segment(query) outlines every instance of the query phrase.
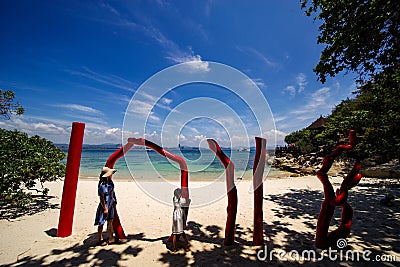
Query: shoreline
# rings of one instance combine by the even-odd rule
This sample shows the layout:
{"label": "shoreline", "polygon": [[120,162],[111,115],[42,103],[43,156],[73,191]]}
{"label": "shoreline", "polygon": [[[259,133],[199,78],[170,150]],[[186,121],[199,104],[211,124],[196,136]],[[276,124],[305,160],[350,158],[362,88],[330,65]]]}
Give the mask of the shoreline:
{"label": "shoreline", "polygon": [[[127,174],[123,174],[121,172],[117,172],[112,178],[116,181],[139,181],[154,182],[158,181],[162,182],[167,181],[174,181],[172,182],[180,181],[180,176],[174,176],[170,174],[164,177],[159,174],[152,177],[150,176],[153,174],[149,173],[136,176],[138,177],[127,176]],[[221,181],[225,181],[225,172],[223,171],[218,177],[214,177],[216,176],[211,174],[209,175],[202,173],[197,173],[191,174],[189,171],[189,182],[202,182]],[[269,170],[269,173],[264,175],[264,180],[273,179],[285,179],[291,177],[292,173],[282,170],[277,169]],[[252,170],[248,170],[243,172],[241,176],[235,174],[235,182],[240,180],[247,181],[252,180]],[[80,180],[98,180],[98,176],[89,176],[80,174],[78,178]],[[123,176],[119,176],[122,174]]]}

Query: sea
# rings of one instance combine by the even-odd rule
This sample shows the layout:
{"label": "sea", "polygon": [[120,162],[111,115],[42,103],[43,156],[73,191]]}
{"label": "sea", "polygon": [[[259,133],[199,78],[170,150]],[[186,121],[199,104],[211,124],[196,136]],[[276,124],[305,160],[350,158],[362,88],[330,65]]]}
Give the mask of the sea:
{"label": "sea", "polygon": [[[141,149],[132,149],[118,160],[114,167],[118,171],[113,175],[113,179],[127,180],[134,179],[146,180],[149,179],[153,181],[158,178],[169,180],[180,180],[180,170],[178,164],[165,158],[153,150]],[[213,152],[208,149],[180,149],[168,149],[168,151],[182,157],[187,163],[189,174],[189,179],[193,181],[197,180],[202,181],[224,179],[225,175],[225,169]],[[79,177],[81,179],[98,179],[100,173],[107,160],[117,149],[90,149],[87,148],[82,150]],[[255,150],[244,150],[240,149],[236,150],[225,149],[224,152],[231,160],[234,164],[235,170],[235,180],[252,178]],[[276,176],[280,171],[271,167],[270,165],[274,155],[274,151],[267,151],[267,156],[264,174],[269,175]],[[68,154],[68,150],[64,148],[63,151]]]}

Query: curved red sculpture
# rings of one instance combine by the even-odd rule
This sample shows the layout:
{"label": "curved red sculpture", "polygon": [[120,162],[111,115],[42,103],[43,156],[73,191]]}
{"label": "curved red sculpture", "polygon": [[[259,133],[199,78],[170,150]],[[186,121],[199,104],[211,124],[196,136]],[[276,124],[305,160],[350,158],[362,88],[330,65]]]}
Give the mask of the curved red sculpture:
{"label": "curved red sculpture", "polygon": [[[186,162],[180,157],[168,151],[154,143],[143,138],[128,138],[128,143],[112,154],[108,159],[105,166],[111,168],[113,168],[116,161],[129,151],[134,145],[146,146],[151,148],[158,153],[163,156],[179,164],[181,172],[181,181],[182,197],[186,199],[187,206],[183,207],[183,209],[187,218],[189,207],[190,201],[189,197],[188,180],[188,170]],[[117,238],[122,239],[126,238],[122,227],[116,209],[115,211],[113,225],[114,231]],[[172,235],[168,240],[172,240]]]}
{"label": "curved red sculpture", "polygon": [[[186,199],[186,203],[190,203],[189,195],[188,182],[188,170],[186,162],[180,157],[168,151],[154,143],[143,138],[128,138],[128,143],[131,143],[137,145],[145,146],[149,147],[161,155],[179,164],[181,172],[181,181],[182,197]],[[187,208],[188,210],[188,207],[184,207]]]}
{"label": "curved red sculpture", "polygon": [[[361,163],[357,161],[352,169],[344,179],[339,189],[335,193],[332,185],[329,180],[327,173],[331,167],[334,161],[343,151],[352,149],[356,143],[356,134],[354,130],[349,130],[349,140],[348,144],[339,144],[332,153],[325,156],[323,160],[323,164],[320,170],[316,174],[323,185],[324,193],[324,200],[322,204],[317,224],[315,244],[317,248],[326,248],[335,244],[339,238],[346,238],[349,236],[352,223],[353,211],[352,207],[347,203],[348,193],[350,189],[358,184],[362,176],[359,172],[361,167]],[[329,233],[328,232],[329,226],[333,216],[336,206],[340,206],[342,210],[342,214],[340,226],[335,230]]]}
{"label": "curved red sculpture", "polygon": [[212,139],[207,139],[208,145],[210,149],[214,152],[224,166],[226,173],[226,186],[228,199],[227,214],[225,233],[224,245],[234,245],[235,228],[235,224],[237,211],[238,198],[237,197],[237,190],[234,181],[234,165],[227,155],[222,151],[220,147],[216,141]]}

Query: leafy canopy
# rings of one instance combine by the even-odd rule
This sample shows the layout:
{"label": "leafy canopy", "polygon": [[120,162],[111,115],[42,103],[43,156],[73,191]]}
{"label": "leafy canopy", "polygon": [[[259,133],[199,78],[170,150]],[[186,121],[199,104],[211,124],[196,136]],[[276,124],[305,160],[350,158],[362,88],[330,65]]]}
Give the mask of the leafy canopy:
{"label": "leafy canopy", "polygon": [[38,136],[29,137],[26,133],[23,133],[16,130],[12,131],[0,129],[0,200],[14,200],[18,201],[18,198],[29,196],[25,190],[34,188],[38,182],[41,185],[43,190],[42,192],[46,194],[48,190],[43,187],[43,183],[49,181],[53,181],[64,176],[65,172],[65,166],[61,161],[67,156],[49,141]]}
{"label": "leafy canopy", "polygon": [[305,9],[306,16],[311,16],[315,13],[314,20],[320,20],[322,23],[319,28],[320,33],[317,39],[317,43],[326,45],[321,54],[319,61],[314,69],[320,81],[324,83],[328,75],[332,77],[342,71],[353,71],[359,74],[361,81],[368,80],[376,74],[387,69],[395,69],[399,68],[400,56],[400,1],[396,0],[301,0],[302,9]]}
{"label": "leafy canopy", "polygon": [[10,119],[11,114],[23,115],[24,111],[23,107],[18,103],[19,102],[15,103],[14,102],[15,93],[9,90],[4,91],[0,89],[0,118],[6,119]]}

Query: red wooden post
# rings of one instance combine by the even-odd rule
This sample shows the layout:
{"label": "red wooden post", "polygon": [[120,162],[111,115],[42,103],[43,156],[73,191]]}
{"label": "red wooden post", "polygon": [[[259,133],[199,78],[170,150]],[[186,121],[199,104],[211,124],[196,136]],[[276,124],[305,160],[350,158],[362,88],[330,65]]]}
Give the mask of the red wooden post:
{"label": "red wooden post", "polygon": [[234,245],[235,229],[235,224],[237,212],[237,204],[238,200],[237,195],[237,191],[236,187],[234,183],[234,165],[232,161],[225,155],[216,141],[212,139],[207,139],[208,144],[210,149],[214,152],[224,166],[226,170],[226,184],[228,199],[227,216],[225,234],[224,245]]}
{"label": "red wooden post", "polygon": [[253,177],[254,199],[254,222],[253,241],[253,245],[264,245],[263,228],[263,175],[265,166],[266,152],[266,139],[259,137],[255,137],[256,145],[256,151],[253,168]]}
{"label": "red wooden post", "polygon": [[77,187],[81,156],[85,124],[81,122],[73,122],[68,152],[66,171],[64,182],[60,213],[59,218],[59,222],[58,226],[57,237],[66,237],[71,235],[72,233],[73,220],[76,196]]}

